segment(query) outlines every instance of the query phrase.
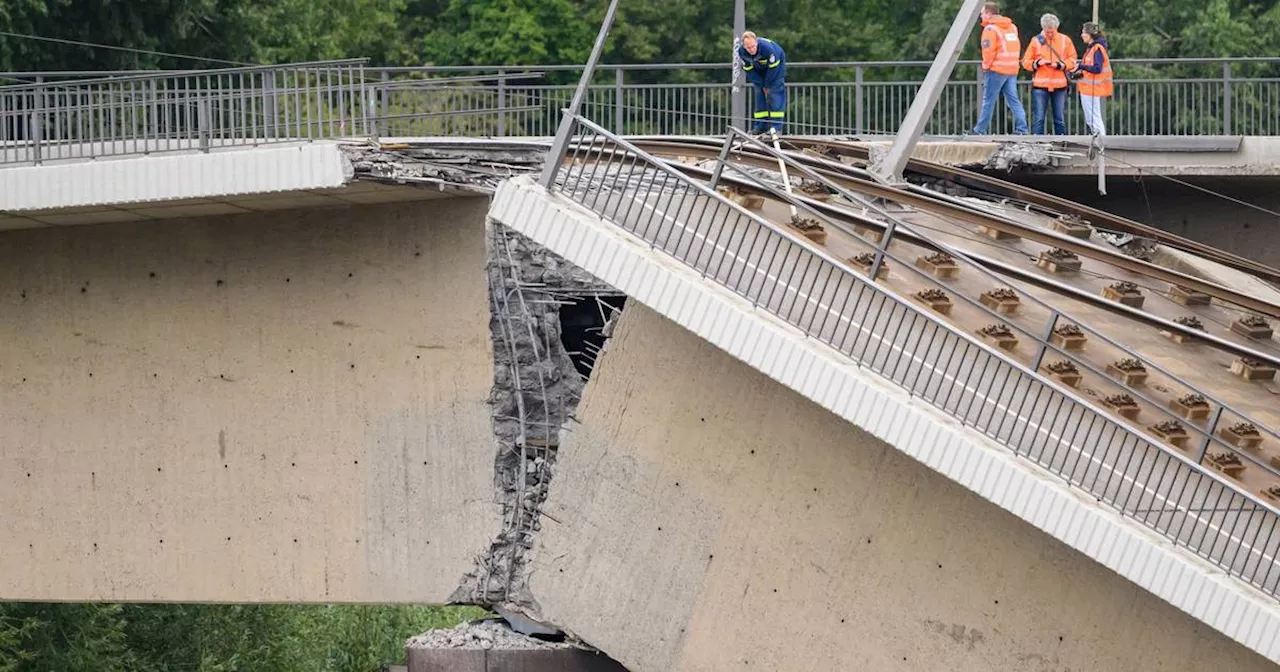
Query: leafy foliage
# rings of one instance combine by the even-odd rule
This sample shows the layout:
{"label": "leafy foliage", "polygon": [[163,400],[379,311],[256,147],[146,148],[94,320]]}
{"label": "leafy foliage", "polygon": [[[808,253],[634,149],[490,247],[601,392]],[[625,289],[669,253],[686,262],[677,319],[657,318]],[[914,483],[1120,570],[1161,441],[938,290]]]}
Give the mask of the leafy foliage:
{"label": "leafy foliage", "polygon": [[[128,0],[0,0],[0,31],[240,62],[269,63],[366,56],[378,65],[482,65],[580,63],[589,51],[608,0],[156,0],[141,3]],[[782,42],[792,60],[824,61],[928,59],[933,56],[961,0],[913,3],[884,0],[747,0],[749,27]],[[1132,0],[1124,3],[1104,3],[1102,19],[1118,56],[1136,57],[1272,55],[1280,50],[1280,0]],[[666,0],[623,0],[606,59],[623,63],[725,62],[730,54],[733,1],[670,2]],[[0,36],[0,70],[33,70],[207,67],[218,63]],[[1064,30],[1074,36],[1091,14],[1092,0],[1063,0],[1046,6],[1042,0],[1004,0],[1003,7],[1027,39],[1039,30],[1039,16],[1047,10],[1058,14]],[[966,46],[965,57],[976,57],[975,39]]]}
{"label": "leafy foliage", "polygon": [[465,607],[225,605],[11,604],[0,604],[0,672],[375,672],[384,663],[402,660],[404,639],[434,627],[448,627],[483,614],[481,610]]}

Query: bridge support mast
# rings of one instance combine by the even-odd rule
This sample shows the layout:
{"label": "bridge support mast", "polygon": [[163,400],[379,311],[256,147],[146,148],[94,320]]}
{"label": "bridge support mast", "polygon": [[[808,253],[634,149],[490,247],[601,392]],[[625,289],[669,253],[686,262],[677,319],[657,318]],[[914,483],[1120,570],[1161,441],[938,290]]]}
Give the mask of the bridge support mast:
{"label": "bridge support mast", "polygon": [[569,107],[562,111],[562,116],[551,148],[539,179],[540,183],[549,190],[554,186],[555,177],[564,158],[576,124],[575,120],[587,92],[616,14],[619,0],[612,0],[608,8],[591,53],[585,66],[579,83],[571,100]]}
{"label": "bridge support mast", "polygon": [[883,181],[890,182],[901,181],[903,171],[930,118],[943,89],[951,74],[964,44],[980,14],[984,0],[965,0],[954,21],[907,113],[889,151],[875,167],[872,172]]}
{"label": "bridge support mast", "polygon": [[742,67],[737,55],[742,33],[746,31],[745,12],[745,0],[734,0],[734,33],[731,75],[732,80],[731,107],[731,115],[732,125],[738,128],[747,128],[746,113],[746,90]]}

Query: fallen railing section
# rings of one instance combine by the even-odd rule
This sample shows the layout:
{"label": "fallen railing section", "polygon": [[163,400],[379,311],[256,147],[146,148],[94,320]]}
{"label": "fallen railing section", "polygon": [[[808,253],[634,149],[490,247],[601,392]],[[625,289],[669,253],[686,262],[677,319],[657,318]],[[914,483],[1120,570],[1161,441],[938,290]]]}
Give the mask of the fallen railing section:
{"label": "fallen railing section", "polygon": [[[585,118],[575,117],[576,135],[554,177],[554,190],[796,328],[1059,477],[1124,516],[1133,519],[1241,580],[1275,597],[1280,579],[1275,555],[1280,546],[1278,512],[1186,458],[1156,444],[1141,430],[1088,401],[1065,391],[1065,387],[935,317],[924,306],[926,298],[905,298],[867,279],[891,253],[884,246],[891,236],[882,237],[866,277],[782,227],[772,224]],[[1063,321],[1055,312],[1038,342],[1061,352],[1051,327]]]}

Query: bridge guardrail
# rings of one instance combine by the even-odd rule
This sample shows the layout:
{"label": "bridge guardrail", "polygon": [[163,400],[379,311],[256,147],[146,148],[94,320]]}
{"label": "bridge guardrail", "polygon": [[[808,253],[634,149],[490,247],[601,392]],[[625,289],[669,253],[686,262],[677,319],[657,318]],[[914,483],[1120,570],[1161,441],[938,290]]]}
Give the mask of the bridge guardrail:
{"label": "bridge guardrail", "polygon": [[160,75],[145,75],[36,83],[0,87],[0,163],[36,163],[59,159],[81,159],[171,151],[231,147],[370,133],[369,110],[365,98],[364,59],[273,67],[257,66]]}
{"label": "bridge guardrail", "polygon": [[[555,191],[823,343],[1054,474],[1220,568],[1275,597],[1278,593],[1279,513],[1186,458],[1156,445],[1142,432],[1086,400],[1067,393],[1045,377],[945,323],[886,288],[863,278],[824,252],[799,241],[795,235],[759,217],[584,117],[574,119],[578,134],[555,175]],[[883,244],[875,249],[880,259],[887,255]]]}
{"label": "bridge guardrail", "polygon": [[[225,147],[334,137],[395,136],[551,136],[574,89],[572,84],[520,82],[536,75],[565,76],[580,72],[581,66],[369,68],[363,59],[195,71],[101,73],[0,73],[2,77],[30,82],[0,87],[0,164]],[[1109,135],[1280,135],[1280,58],[1229,59],[1116,59],[1116,95],[1103,106]],[[717,135],[732,124],[730,64],[677,64],[599,66],[600,75],[588,89],[582,112],[588,118],[618,134]],[[925,62],[789,63],[789,133],[869,135],[895,132],[929,64]],[[927,133],[950,136],[973,126],[981,89],[973,62],[962,62],[943,92]],[[1068,133],[1085,130],[1078,104],[1067,105]],[[990,132],[1000,134],[1012,132],[1009,115],[998,110]],[[1029,111],[1028,81],[1020,84]]]}
{"label": "bridge guardrail", "polygon": [[[1280,135],[1280,58],[1238,58],[1234,59],[1115,59],[1116,95],[1103,105],[1109,135]],[[598,66],[581,114],[620,135],[719,135],[726,126],[738,123],[731,118],[730,64],[678,63],[628,66]],[[804,134],[895,134],[930,62],[896,62],[788,63],[788,132]],[[447,90],[425,88],[379,99],[380,105],[409,110],[440,110],[468,97],[492,101],[488,112],[449,120],[449,125],[419,128],[411,121],[390,128],[383,134],[397,136],[464,134],[554,136],[561,112],[573,94],[574,84],[550,82],[531,85],[451,87]],[[951,136],[973,127],[978,112],[981,88],[976,61],[962,61],[945,87],[926,133]],[[527,69],[516,67],[439,67],[371,69],[381,80],[432,77],[461,72],[511,75]],[[1067,133],[1085,133],[1084,120],[1074,95],[1067,107]],[[1000,103],[992,122],[992,134],[1012,134],[1012,122]],[[538,66],[550,74],[577,75],[582,66]],[[1028,115],[1031,111],[1029,77],[1018,86]],[[507,111],[517,106],[534,108],[522,114]],[[747,96],[747,114],[751,113],[752,96]]]}

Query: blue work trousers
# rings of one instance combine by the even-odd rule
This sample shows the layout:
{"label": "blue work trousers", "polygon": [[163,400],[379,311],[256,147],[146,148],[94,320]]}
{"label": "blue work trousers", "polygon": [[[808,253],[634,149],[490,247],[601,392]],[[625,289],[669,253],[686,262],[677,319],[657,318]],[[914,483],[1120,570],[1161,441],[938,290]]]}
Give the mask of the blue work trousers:
{"label": "blue work trousers", "polygon": [[1052,107],[1054,134],[1061,135],[1066,135],[1065,112],[1065,104],[1067,97],[1067,88],[1062,88],[1051,91],[1044,89],[1032,88],[1032,105],[1033,111],[1032,134],[1045,134],[1045,119],[1046,107]]}
{"label": "blue work trousers", "polygon": [[1026,134],[1028,129],[1025,110],[1018,95],[1017,86],[1017,76],[1001,74],[986,70],[984,78],[983,94],[979,119],[973,130],[974,134],[983,135],[987,134],[990,121],[993,115],[997,98],[1003,95],[1006,106],[1012,113],[1014,121],[1014,133],[1019,135]]}
{"label": "blue work trousers", "polygon": [[785,85],[779,85],[768,88],[768,94],[764,94],[764,87],[754,86],[754,117],[753,132],[760,133],[771,129],[781,133],[785,119],[786,97]]}

